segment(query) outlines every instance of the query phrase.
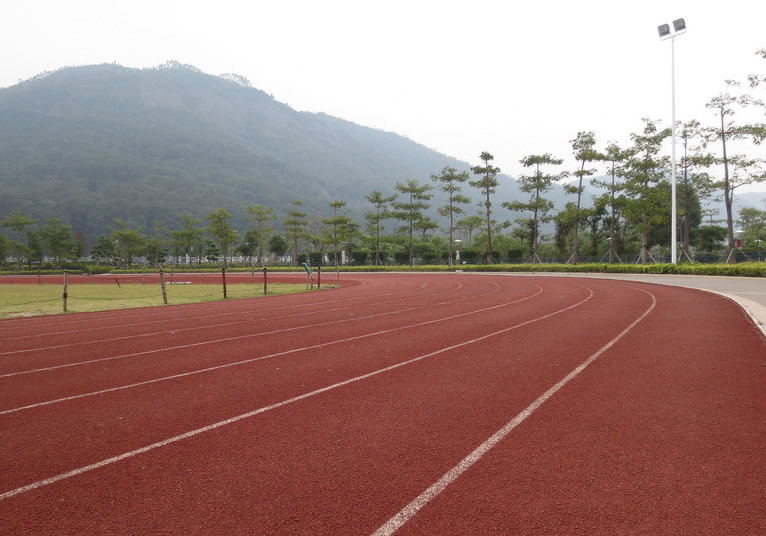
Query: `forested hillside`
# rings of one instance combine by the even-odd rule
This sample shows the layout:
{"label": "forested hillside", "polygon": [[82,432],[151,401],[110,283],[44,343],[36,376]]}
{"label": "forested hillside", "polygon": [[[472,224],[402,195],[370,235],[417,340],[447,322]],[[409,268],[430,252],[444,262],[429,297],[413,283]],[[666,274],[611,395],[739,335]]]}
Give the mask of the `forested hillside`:
{"label": "forested hillside", "polygon": [[[16,209],[33,218],[59,217],[91,241],[119,218],[150,228],[157,219],[176,226],[175,214],[186,210],[201,218],[217,207],[225,207],[233,214],[235,226],[244,221],[244,206],[261,203],[284,215],[293,199],[300,199],[308,213],[327,215],[329,201],[341,199],[358,219],[370,207],[363,197],[375,189],[391,193],[395,184],[411,177],[423,182],[446,165],[468,170],[470,166],[395,134],[370,129],[323,114],[298,112],[233,75],[215,77],[173,62],[159,68],[138,70],[115,65],[63,68],[0,91],[0,217]],[[501,189],[513,188],[507,176]]]}

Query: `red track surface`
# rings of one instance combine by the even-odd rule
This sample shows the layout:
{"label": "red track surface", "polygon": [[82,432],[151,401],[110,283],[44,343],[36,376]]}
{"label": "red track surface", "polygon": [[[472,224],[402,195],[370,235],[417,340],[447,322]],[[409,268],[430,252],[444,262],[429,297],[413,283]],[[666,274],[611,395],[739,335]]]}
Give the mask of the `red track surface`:
{"label": "red track surface", "polygon": [[0,321],[0,534],[439,534],[766,534],[764,447],[766,440],[766,342],[738,306],[722,297],[694,290],[616,281],[453,274],[343,274],[347,286],[329,292],[152,309]]}

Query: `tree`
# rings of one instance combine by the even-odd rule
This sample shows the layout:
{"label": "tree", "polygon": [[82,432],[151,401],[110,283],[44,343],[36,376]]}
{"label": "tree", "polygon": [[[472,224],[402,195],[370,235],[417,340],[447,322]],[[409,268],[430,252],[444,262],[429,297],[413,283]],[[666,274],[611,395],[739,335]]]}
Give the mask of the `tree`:
{"label": "tree", "polygon": [[472,245],[473,231],[481,227],[484,222],[483,217],[479,215],[474,215],[463,218],[457,222],[457,227],[463,234],[463,236],[467,235],[468,239],[467,247],[470,248]]}
{"label": "tree", "polygon": [[738,224],[743,232],[742,239],[745,245],[759,249],[762,242],[766,242],[766,209],[762,210],[754,207],[745,207],[740,210],[739,215]]}
{"label": "tree", "polygon": [[418,222],[424,218],[423,211],[431,206],[426,202],[433,196],[428,193],[432,188],[429,184],[421,185],[414,179],[408,179],[406,184],[398,183],[395,185],[395,189],[405,196],[406,201],[393,202],[392,206],[394,210],[393,217],[407,223],[402,229],[408,233],[409,266],[414,266],[413,232]]}
{"label": "tree", "polygon": [[246,207],[249,221],[254,222],[256,226],[252,234],[248,230],[248,243],[252,243],[257,244],[257,262],[262,265],[262,259],[264,246],[268,240],[269,236],[274,229],[266,224],[270,221],[276,219],[276,215],[273,214],[273,208],[260,205],[250,205]]}
{"label": "tree", "polygon": [[453,233],[455,229],[454,217],[465,212],[461,205],[470,203],[470,199],[460,193],[461,189],[460,184],[469,180],[469,173],[465,171],[458,173],[455,168],[447,166],[442,169],[439,175],[432,174],[430,179],[438,184],[438,189],[447,194],[447,203],[437,209],[440,216],[449,217],[449,225],[448,262],[449,266],[453,266]]}
{"label": "tree", "polygon": [[233,216],[223,208],[219,207],[206,216],[209,222],[208,230],[212,236],[216,238],[221,250],[223,257],[223,263],[226,265],[229,246],[237,240],[238,235],[235,229],[230,225],[229,221]]}
{"label": "tree", "polygon": [[96,243],[91,250],[91,254],[95,259],[97,263],[100,263],[106,261],[113,264],[117,259],[118,253],[114,238],[104,235],[100,235],[97,239]]}
{"label": "tree", "polygon": [[0,226],[3,226],[26,236],[27,242],[26,247],[19,247],[20,242],[14,242],[14,248],[17,254],[20,258],[20,264],[23,264],[23,257],[28,256],[33,256],[34,247],[38,241],[36,237],[36,232],[34,228],[38,220],[33,219],[23,215],[19,209],[13,211],[0,222]]}
{"label": "tree", "polygon": [[589,162],[602,159],[602,155],[595,149],[596,142],[595,137],[595,133],[591,131],[585,132],[580,131],[575,139],[570,140],[575,158],[580,164],[580,168],[573,173],[578,179],[578,187],[568,186],[564,187],[567,194],[577,194],[574,227],[574,242],[571,260],[572,264],[577,264],[579,253],[579,232],[581,217],[581,199],[583,191],[583,178],[595,174],[595,169],[585,169]]}
{"label": "tree", "polygon": [[383,229],[380,221],[391,218],[391,214],[388,209],[388,204],[394,201],[397,197],[395,194],[384,198],[382,193],[374,189],[372,192],[364,197],[374,206],[374,211],[367,212],[366,217],[368,224],[368,232],[374,233],[375,265],[382,265],[382,261],[380,255],[380,234]]}
{"label": "tree", "polygon": [[152,235],[147,238],[145,251],[147,258],[152,265],[157,266],[164,262],[167,254],[166,247],[168,242],[167,235],[167,231],[162,222],[158,221],[154,223]]}
{"label": "tree", "polygon": [[709,252],[716,251],[727,237],[727,230],[726,228],[713,225],[703,225],[699,227],[697,237],[697,248],[701,251]]}
{"label": "tree", "polygon": [[111,236],[115,243],[120,254],[127,267],[132,265],[133,258],[141,252],[145,244],[145,236],[140,228],[134,228],[132,223],[118,218],[113,219],[115,227],[110,229]]}
{"label": "tree", "polygon": [[531,241],[531,247],[532,253],[530,261],[536,263],[541,262],[537,252],[539,241],[539,223],[549,221],[548,214],[553,207],[553,202],[542,196],[551,189],[554,182],[562,177],[562,174],[546,174],[541,171],[541,166],[548,165],[560,165],[564,161],[547,153],[542,155],[530,155],[521,159],[520,163],[525,167],[534,167],[535,171],[533,175],[520,176],[518,179],[521,192],[530,194],[529,201],[525,203],[521,202],[504,202],[503,206],[513,211],[531,211],[532,215],[530,228],[532,232]]}
{"label": "tree", "polygon": [[301,210],[302,203],[299,199],[291,202],[293,208],[287,212],[287,216],[283,222],[284,229],[293,245],[293,262],[298,266],[298,250],[299,240],[307,236],[306,229],[308,225],[308,221],[306,218],[306,213]]}
{"label": "tree", "polygon": [[56,265],[60,263],[61,258],[75,245],[75,238],[70,226],[65,224],[58,218],[48,218],[39,231],[39,235],[45,250],[49,252],[54,258]]}
{"label": "tree", "polygon": [[[717,185],[723,189],[724,204],[726,212],[727,234],[727,263],[736,263],[732,205],[735,189],[743,185],[761,181],[766,179],[766,175],[756,173],[750,174],[749,170],[760,162],[755,159],[749,159],[743,155],[729,156],[728,151],[728,145],[730,141],[750,138],[757,143],[763,137],[763,125],[737,125],[732,118],[735,113],[735,106],[742,107],[754,104],[754,100],[748,95],[733,96],[729,92],[730,88],[739,86],[736,82],[727,81],[727,88],[725,92],[716,96],[707,103],[706,107],[715,111],[720,121],[720,126],[702,128],[705,144],[720,142],[721,146],[721,156],[718,162],[723,165],[723,179]],[[732,167],[737,168],[740,172],[735,176]]]}
{"label": "tree", "polygon": [[678,205],[681,223],[682,256],[691,262],[691,255],[692,229],[700,225],[702,218],[700,200],[709,198],[715,187],[713,180],[705,170],[715,163],[715,157],[709,153],[703,153],[700,147],[695,146],[691,147],[692,154],[689,154],[689,145],[692,140],[700,138],[700,122],[693,120],[682,125],[681,136],[683,144],[684,154],[680,161],[681,175],[678,182]]}
{"label": "tree", "polygon": [[337,269],[338,266],[338,247],[349,240],[353,227],[351,218],[342,212],[343,207],[346,207],[346,202],[335,200],[329,204],[333,210],[333,217],[323,220],[323,223],[328,226],[328,230],[325,236],[325,242],[333,247],[333,262]]}
{"label": "tree", "polygon": [[277,257],[282,257],[287,251],[289,246],[286,240],[279,234],[275,234],[270,237],[269,242],[269,251]]}
{"label": "tree", "polygon": [[474,181],[469,181],[470,185],[480,189],[485,200],[479,205],[485,207],[485,217],[487,236],[487,263],[490,264],[494,263],[494,257],[492,249],[492,226],[493,224],[491,216],[491,195],[495,193],[496,188],[499,184],[496,175],[500,172],[500,168],[491,165],[490,163],[495,157],[487,152],[482,152],[480,158],[483,162],[484,166],[474,166],[471,171],[476,175],[482,176],[481,178]]}
{"label": "tree", "polygon": [[252,265],[252,256],[263,249],[263,245],[258,242],[258,233],[257,229],[249,229],[243,237],[241,243],[236,247],[236,252],[243,256],[248,258],[248,265]]}
{"label": "tree", "polygon": [[182,225],[181,229],[172,231],[171,235],[174,241],[182,245],[185,249],[187,255],[192,255],[194,244],[198,245],[198,255],[201,261],[202,249],[201,241],[202,237],[202,229],[197,226],[201,223],[201,219],[195,218],[188,212],[176,214],[176,217],[181,220]]}
{"label": "tree", "polygon": [[630,155],[630,151],[621,149],[616,143],[612,142],[607,145],[605,152],[601,155],[603,160],[609,163],[608,169],[611,179],[609,183],[596,180],[594,184],[607,188],[609,192],[604,195],[607,197],[610,208],[609,227],[609,264],[614,263],[614,260],[617,255],[616,248],[617,237],[616,233],[619,217],[619,213],[617,209],[617,204],[616,192],[622,189],[617,185],[616,180],[617,175],[622,173],[622,164]]}
{"label": "tree", "polygon": [[638,229],[641,238],[640,261],[642,265],[648,262],[649,237],[654,225],[665,224],[669,218],[670,206],[669,200],[660,195],[656,187],[660,181],[666,178],[668,170],[668,158],[659,156],[663,141],[672,133],[669,128],[660,130],[655,122],[643,118],[644,128],[641,134],[630,134],[633,145],[630,150],[630,156],[626,159],[624,167],[625,216]]}

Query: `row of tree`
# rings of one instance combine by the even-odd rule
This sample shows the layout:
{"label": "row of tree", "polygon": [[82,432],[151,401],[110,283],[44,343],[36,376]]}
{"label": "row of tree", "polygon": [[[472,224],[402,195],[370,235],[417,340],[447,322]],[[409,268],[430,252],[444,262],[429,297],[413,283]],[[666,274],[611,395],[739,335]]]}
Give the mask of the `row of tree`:
{"label": "row of tree", "polygon": [[[502,202],[501,206],[518,216],[514,221],[498,220],[494,200],[500,169],[493,165],[494,155],[482,151],[479,164],[464,172],[448,166],[430,177],[431,184],[412,179],[396,184],[394,192],[388,195],[376,190],[365,197],[371,205],[364,233],[348,214],[344,200],[330,202],[331,215],[321,220],[309,219],[299,200],[293,201],[282,222],[282,234],[274,234],[273,221],[279,219],[271,206],[251,205],[244,208],[251,227],[240,233],[230,225],[231,213],[220,207],[206,216],[207,225],[189,212],[178,214],[179,228],[170,230],[158,222],[149,234],[127,221],[115,218],[113,227],[99,237],[89,254],[98,261],[130,263],[138,255],[155,264],[184,257],[228,259],[234,253],[262,263],[266,251],[280,258],[290,249],[293,263],[307,251],[338,264],[341,250],[356,260],[378,264],[392,260],[415,264],[416,258],[453,263],[456,259],[456,231],[467,246],[462,257],[482,255],[488,263],[496,262],[504,251],[506,257],[525,257],[528,262],[541,262],[541,252],[568,256],[568,262],[577,263],[584,252],[592,257],[604,252],[612,263],[624,253],[637,253],[641,264],[650,261],[652,246],[669,247],[670,204],[669,159],[661,151],[672,130],[646,118],[640,131],[630,135],[631,144],[623,148],[612,142],[599,150],[594,131],[580,132],[570,142],[578,167],[573,171],[558,170],[564,160],[547,153],[526,156],[519,161],[529,172],[517,178],[523,199]],[[763,159],[732,151],[733,145],[753,148],[766,138],[764,122],[738,124],[734,113],[745,108],[764,109],[764,101],[739,90],[740,84],[727,80],[725,92],[712,98],[707,105],[718,117],[716,124],[703,126],[696,120],[677,125],[683,145],[678,176],[678,211],[681,217],[681,259],[692,260],[694,243],[703,250],[715,249],[716,240],[726,239],[726,259],[733,263],[739,243],[734,231],[733,197],[737,188],[766,180]],[[84,239],[58,218],[50,218],[41,224],[16,210],[1,220],[0,224],[14,232],[16,240],[0,234],[0,260],[10,256],[35,261],[84,257],[87,247]],[[763,240],[766,211],[751,207],[742,210],[739,221],[745,244],[758,249]],[[724,199],[726,228],[703,224],[701,201],[719,195]],[[554,215],[554,203],[547,197],[553,186],[569,176],[577,181],[564,187],[573,200]],[[445,220],[444,235],[429,235],[441,226],[427,215],[435,188],[446,201],[435,210]],[[587,207],[583,201],[587,179],[607,192],[594,198]],[[473,203],[464,190],[466,183],[478,191],[480,212],[471,214],[467,207]],[[756,92],[766,86],[766,76],[748,76],[749,87]],[[595,180],[596,163],[606,164],[607,178]],[[556,234],[548,238],[541,232],[544,224],[554,221]],[[401,222],[393,233],[383,234],[386,220]],[[721,178],[714,178],[715,167],[722,171]],[[766,49],[758,52],[766,60]]]}

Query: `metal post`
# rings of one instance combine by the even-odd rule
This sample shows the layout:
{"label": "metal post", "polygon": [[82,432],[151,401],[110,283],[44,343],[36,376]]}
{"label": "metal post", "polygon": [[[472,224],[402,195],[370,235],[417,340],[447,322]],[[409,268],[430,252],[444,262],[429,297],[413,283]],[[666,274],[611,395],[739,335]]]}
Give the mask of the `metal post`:
{"label": "metal post", "polygon": [[221,268],[222,274],[223,294],[224,299],[227,299],[227,295],[226,276],[226,269],[227,268],[223,267]]}
{"label": "metal post", "polygon": [[162,295],[163,299],[163,302],[166,306],[168,303],[166,290],[165,279],[164,270],[160,266],[160,273],[159,271],[160,278]]}
{"label": "metal post", "polygon": [[672,74],[672,139],[671,162],[671,201],[672,205],[671,216],[671,260],[672,264],[677,264],[677,213],[676,164],[676,129],[675,106],[675,35],[671,38]]}
{"label": "metal post", "polygon": [[68,289],[68,271],[64,269],[63,273],[64,277],[63,300],[63,312],[67,313],[68,307],[67,309]]}

